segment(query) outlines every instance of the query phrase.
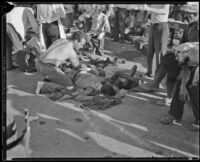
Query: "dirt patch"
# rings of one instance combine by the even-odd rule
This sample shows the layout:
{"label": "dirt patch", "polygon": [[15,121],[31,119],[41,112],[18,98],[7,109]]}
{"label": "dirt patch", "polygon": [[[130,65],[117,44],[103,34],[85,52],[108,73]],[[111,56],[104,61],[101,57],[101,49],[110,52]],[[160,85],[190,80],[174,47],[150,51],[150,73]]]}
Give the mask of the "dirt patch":
{"label": "dirt patch", "polygon": [[39,121],[39,124],[42,125],[46,124],[46,121]]}

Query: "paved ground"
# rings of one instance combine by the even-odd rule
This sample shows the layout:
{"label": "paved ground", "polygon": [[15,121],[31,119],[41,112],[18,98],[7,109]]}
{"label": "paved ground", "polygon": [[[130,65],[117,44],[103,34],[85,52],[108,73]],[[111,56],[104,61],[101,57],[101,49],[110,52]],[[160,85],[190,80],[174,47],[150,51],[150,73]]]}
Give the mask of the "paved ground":
{"label": "paved ground", "polygon": [[[83,110],[79,108],[79,103],[72,101],[54,102],[43,96],[34,95],[37,81],[43,79],[38,72],[30,74],[22,73],[17,69],[7,72],[7,83],[9,88],[7,94],[7,108],[12,109],[17,123],[18,129],[22,130],[24,126],[23,121],[23,112],[25,108],[29,109],[31,116],[39,115],[39,120],[31,122],[30,151],[30,156],[36,158],[55,157],[150,157],[154,156],[159,157],[192,157],[199,156],[199,133],[189,131],[188,128],[194,119],[191,108],[186,104],[183,120],[183,126],[179,126],[175,125],[167,126],[160,124],[160,117],[166,114],[170,107],[156,106],[148,100],[159,100],[166,95],[164,88],[161,93],[148,94],[131,92],[125,99],[123,104],[115,106],[109,109],[102,111]],[[146,70],[146,57],[141,54],[133,45],[127,44],[114,43],[107,39],[105,43],[106,54],[112,56],[117,56],[121,58],[126,58],[128,61],[124,64],[118,65],[123,69],[130,69],[134,64],[138,65],[138,71],[143,74]],[[22,144],[18,151],[27,152],[27,148],[24,148]],[[19,155],[13,153],[13,156],[20,156]]]}

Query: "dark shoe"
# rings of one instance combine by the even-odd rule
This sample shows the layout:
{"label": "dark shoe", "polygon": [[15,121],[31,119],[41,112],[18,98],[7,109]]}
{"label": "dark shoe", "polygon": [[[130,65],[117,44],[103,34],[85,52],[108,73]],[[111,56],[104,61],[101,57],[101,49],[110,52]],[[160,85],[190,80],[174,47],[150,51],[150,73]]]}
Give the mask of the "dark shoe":
{"label": "dark shoe", "polygon": [[167,116],[162,117],[160,121],[162,125],[163,124],[165,125],[172,124],[173,124],[181,126],[182,124],[181,125],[181,120],[176,120],[172,115],[168,114]]}
{"label": "dark shoe", "polygon": [[194,131],[194,132],[199,131],[199,121],[195,121],[191,126],[189,129],[189,130]]}
{"label": "dark shoe", "polygon": [[154,76],[150,73],[149,72],[145,73],[146,76],[152,78]]}
{"label": "dark shoe", "polygon": [[51,82],[50,79],[46,78],[45,77],[43,81],[46,82]]}

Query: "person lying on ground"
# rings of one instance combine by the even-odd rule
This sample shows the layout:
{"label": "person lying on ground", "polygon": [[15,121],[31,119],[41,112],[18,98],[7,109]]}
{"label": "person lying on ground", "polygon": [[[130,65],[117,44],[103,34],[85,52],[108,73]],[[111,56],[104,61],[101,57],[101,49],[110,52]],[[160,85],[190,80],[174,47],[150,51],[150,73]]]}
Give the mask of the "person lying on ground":
{"label": "person lying on ground", "polygon": [[[86,67],[84,68],[91,69],[87,71],[98,76],[104,77],[108,78],[112,76],[115,72],[120,71],[120,68],[117,67],[117,63],[120,62],[125,62],[125,60],[120,60],[120,59],[116,57],[112,60],[108,57],[104,57],[96,55],[89,55],[86,59],[81,57],[81,61],[80,58],[80,54],[79,56],[80,64],[82,64],[82,68],[84,66]],[[61,66],[62,71],[64,72],[68,70],[68,68],[72,68],[72,66],[69,61],[65,60],[67,61],[63,64]]]}
{"label": "person lying on ground", "polygon": [[48,79],[48,80],[64,86],[72,86],[73,84],[72,80],[70,80],[68,76],[61,70],[59,66],[67,59],[69,59],[74,70],[78,70],[82,68],[79,62],[76,51],[80,48],[82,48],[86,41],[85,36],[85,34],[81,32],[78,32],[74,33],[71,40],[61,39],[56,40],[42,55],[40,55],[39,59],[36,59],[36,66],[37,70],[41,73],[44,78]]}
{"label": "person lying on ground", "polygon": [[[110,79],[106,79],[102,77],[97,76],[85,70],[82,70],[78,72],[73,70],[72,69],[67,72],[66,72],[69,77],[74,84],[74,93],[73,93],[66,88],[64,87],[60,87],[60,85],[57,89],[56,86],[52,88],[51,83],[47,82],[38,82],[36,93],[46,93],[44,89],[47,89],[47,93],[51,93],[50,98],[54,99],[55,100],[67,95],[67,97],[76,99],[77,100],[91,100],[95,97],[94,96],[100,93],[106,96],[114,96],[118,95],[119,96],[118,94],[124,90],[121,89],[125,89],[128,90],[138,85],[138,81],[133,78],[137,70],[137,66],[133,66],[133,67],[129,73],[120,72],[120,71],[115,73]],[[55,92],[58,89],[62,89],[61,91]]]}

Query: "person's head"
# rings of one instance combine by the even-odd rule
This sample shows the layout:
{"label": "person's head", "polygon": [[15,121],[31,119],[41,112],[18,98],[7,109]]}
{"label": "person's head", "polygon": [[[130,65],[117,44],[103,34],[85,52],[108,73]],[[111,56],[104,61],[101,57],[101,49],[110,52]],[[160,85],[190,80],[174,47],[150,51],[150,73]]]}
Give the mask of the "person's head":
{"label": "person's head", "polygon": [[127,10],[126,12],[126,16],[129,17],[131,14],[131,10]]}
{"label": "person's head", "polygon": [[87,41],[86,34],[80,31],[76,32],[72,34],[72,39],[74,43],[74,49],[77,51],[82,48],[83,48],[83,47],[86,43]]}
{"label": "person's head", "polygon": [[100,14],[103,10],[103,5],[95,5],[95,13]]}
{"label": "person's head", "polygon": [[114,87],[110,84],[106,84],[102,86],[101,89],[101,93],[107,96],[115,96],[116,95],[116,91]]}
{"label": "person's head", "polygon": [[132,86],[132,81],[125,77],[119,77],[115,82],[114,84],[120,89],[123,89],[130,90]]}
{"label": "person's head", "polygon": [[183,65],[192,64],[197,64],[198,66],[199,62],[199,42],[189,42],[181,44],[177,47],[176,48],[175,52],[176,54],[176,58],[179,64]]}

